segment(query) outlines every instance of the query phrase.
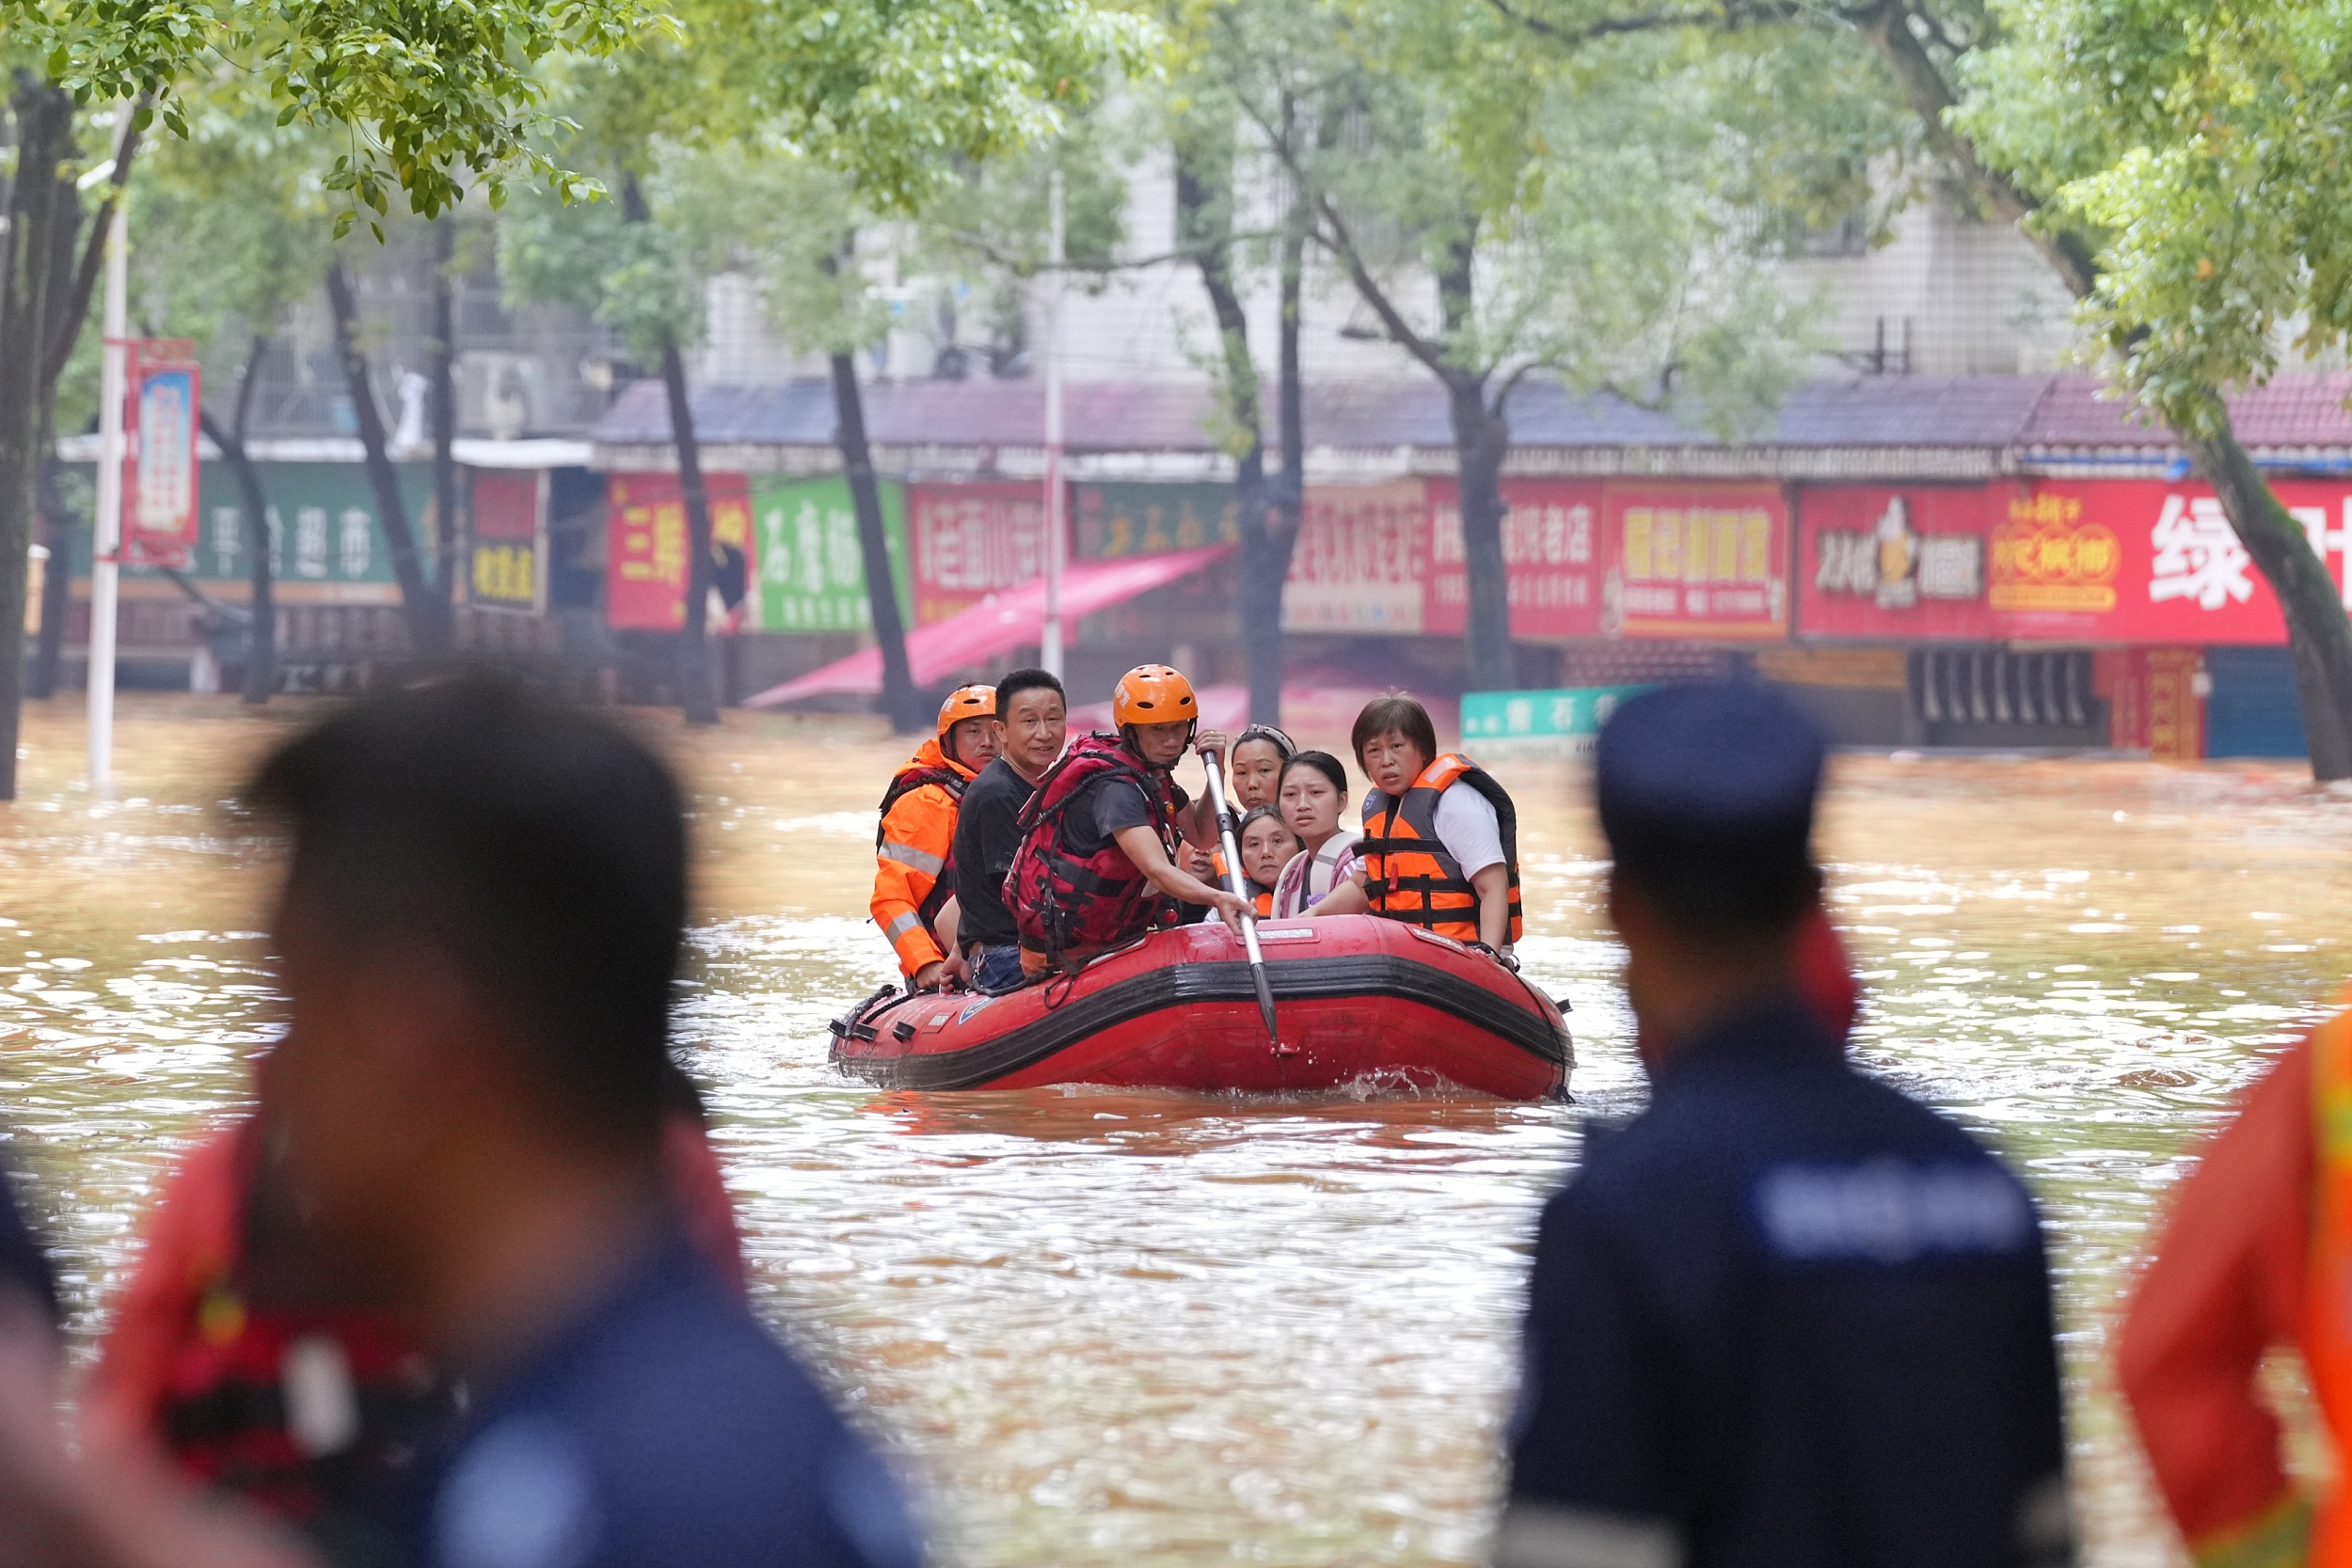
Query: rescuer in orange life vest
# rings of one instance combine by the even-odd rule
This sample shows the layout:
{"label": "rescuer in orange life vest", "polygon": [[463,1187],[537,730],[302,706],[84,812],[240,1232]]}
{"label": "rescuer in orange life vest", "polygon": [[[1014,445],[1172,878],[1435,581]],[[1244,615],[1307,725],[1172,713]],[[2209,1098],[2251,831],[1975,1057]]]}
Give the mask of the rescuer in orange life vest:
{"label": "rescuer in orange life vest", "polygon": [[[2177,1191],[2163,1236],[2135,1294],[2120,1335],[2117,1368],[2159,1489],[2200,1568],[2274,1568],[2352,1565],[2352,1513],[2341,1480],[2342,1455],[2352,1451],[2352,989],[2332,1017],[2287,1052],[2246,1094],[2236,1118],[2214,1137]],[[2338,1460],[2339,1479],[2312,1504],[2290,1479],[2281,1457],[2281,1427],[2259,1373],[2270,1352],[2288,1347],[2299,1352]]]}
{"label": "rescuer in orange life vest", "polygon": [[1042,779],[1020,820],[1024,838],[1004,885],[1019,928],[1025,972],[1035,974],[1085,959],[1176,922],[1181,903],[1212,908],[1236,930],[1248,906],[1229,890],[1210,886],[1176,864],[1179,839],[1205,847],[1218,831],[1207,802],[1190,803],[1170,774],[1189,745],[1218,768],[1229,743],[1223,733],[1198,731],[1198,702],[1186,678],[1167,665],[1144,665],[1123,675],[1113,693],[1113,717],[1119,734],[1082,736]]}
{"label": "rescuer in orange life vest", "polygon": [[1336,888],[1309,912],[1312,918],[1369,911],[1413,924],[1466,944],[1481,944],[1516,969],[1513,949],[1522,931],[1515,809],[1507,793],[1492,777],[1458,753],[1438,753],[1432,721],[1422,705],[1407,695],[1377,698],[1362,709],[1352,731],[1353,749],[1371,784],[1362,805],[1363,835],[1354,885]]}
{"label": "rescuer in orange life vest", "polygon": [[996,715],[995,688],[970,684],[949,694],[939,710],[936,737],[928,739],[894,778],[881,803],[877,844],[877,870],[870,906],[872,916],[896,951],[901,970],[914,990],[932,990],[946,982],[968,983],[970,974],[958,950],[953,847],[961,796],[970,781],[1001,752],[1003,731]]}

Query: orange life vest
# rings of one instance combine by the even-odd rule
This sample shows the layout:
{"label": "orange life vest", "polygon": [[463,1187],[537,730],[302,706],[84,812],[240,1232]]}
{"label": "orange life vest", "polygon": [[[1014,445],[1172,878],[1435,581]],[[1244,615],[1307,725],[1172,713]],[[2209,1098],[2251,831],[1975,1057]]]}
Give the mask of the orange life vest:
{"label": "orange life vest", "polygon": [[[2312,1035],[2312,1107],[2314,1116],[2315,1198],[2307,1280],[2304,1352],[2313,1388],[2330,1431],[2341,1439],[2352,1431],[2352,989],[2339,998],[2339,1010]],[[2315,1568],[2340,1568],[2352,1563],[2352,1526],[2341,1481],[2318,1511],[2310,1562]]]}
{"label": "orange life vest", "polygon": [[898,955],[902,972],[911,977],[926,965],[944,958],[932,927],[955,890],[952,851],[961,796],[974,774],[946,755],[937,738],[928,739],[895,777],[881,802],[877,842],[877,872],[870,905],[871,914]]}
{"label": "orange life vest", "polygon": [[1497,814],[1508,879],[1508,942],[1516,943],[1521,936],[1522,922],[1515,805],[1501,784],[1463,755],[1448,753],[1436,757],[1398,800],[1377,790],[1368,791],[1362,807],[1364,836],[1358,847],[1365,871],[1365,890],[1374,912],[1420,926],[1442,936],[1465,942],[1481,941],[1476,889],[1437,835],[1435,819],[1440,798],[1451,787],[1467,784],[1492,804]]}

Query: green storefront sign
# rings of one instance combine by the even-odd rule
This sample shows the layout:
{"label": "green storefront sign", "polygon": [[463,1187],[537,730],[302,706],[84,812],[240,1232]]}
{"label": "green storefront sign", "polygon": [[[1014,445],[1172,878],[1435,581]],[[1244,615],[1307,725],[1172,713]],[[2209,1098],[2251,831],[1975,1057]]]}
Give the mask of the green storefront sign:
{"label": "green storefront sign", "polygon": [[[395,578],[389,547],[364,469],[358,463],[257,463],[268,509],[274,578],[293,602],[306,597],[302,585],[312,585],[320,599],[379,599],[390,603]],[[244,584],[251,576],[243,492],[229,464],[211,460],[200,465],[198,539],[187,565],[190,577],[206,584]],[[408,463],[395,468],[410,525],[430,570],[435,535],[429,467]],[[76,530],[73,573],[86,579],[89,571],[90,470],[78,465],[69,475],[66,499],[84,526]],[[127,567],[125,578],[160,578],[152,568]],[[354,595],[358,585],[376,585],[377,591]]]}
{"label": "green storefront sign", "polygon": [[1161,553],[1239,540],[1239,510],[1233,485],[1219,483],[1111,483],[1076,484],[1073,493],[1073,554],[1082,560]]}
{"label": "green storefront sign", "polygon": [[1466,693],[1461,702],[1461,733],[1466,747],[1554,754],[1580,754],[1589,750],[1600,727],[1621,702],[1649,688],[1638,685],[1538,690]]}
{"label": "green storefront sign", "polygon": [[[764,480],[755,477],[751,488],[759,629],[771,632],[855,632],[870,628],[870,613],[863,553],[847,480],[837,477],[803,481]],[[903,489],[886,482],[879,486],[889,558],[902,617],[910,601]]]}

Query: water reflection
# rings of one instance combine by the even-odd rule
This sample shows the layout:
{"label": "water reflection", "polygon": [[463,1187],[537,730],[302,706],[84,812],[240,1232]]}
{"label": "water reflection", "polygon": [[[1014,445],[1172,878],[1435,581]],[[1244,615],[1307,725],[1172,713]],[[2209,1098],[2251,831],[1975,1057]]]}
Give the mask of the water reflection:
{"label": "water reflection", "polygon": [[[918,1096],[844,1083],[825,1069],[826,1020],[888,978],[888,958],[864,916],[874,798],[902,750],[854,721],[749,720],[691,739],[650,716],[695,781],[702,909],[681,1037],[711,1097],[761,1288],[838,1368],[846,1398],[892,1432],[937,1486],[945,1537],[962,1562],[1465,1562],[1474,1558],[1495,1479],[1495,1432],[1509,1394],[1525,1244],[1534,1207],[1573,1154],[1581,1116],[1633,1109],[1642,1094],[1597,908],[1598,834],[1565,764],[1501,768],[1524,804],[1530,975],[1573,1006],[1579,1108],[1445,1101],[1258,1103],[1112,1090]],[[1869,979],[1858,1056],[1997,1140],[2028,1172],[2057,1227],[2084,1506],[2100,1562],[2163,1562],[2169,1552],[2098,1366],[2123,1269],[2193,1134],[2338,982],[2337,915],[2352,884],[2352,803],[2311,793],[2290,768],[1841,758],[1825,829],[1836,910]],[[151,1183],[195,1127],[242,1093],[242,1062],[275,1027],[257,920],[267,869],[217,809],[221,792],[297,706],[257,722],[210,700],[129,700],[122,710],[120,801],[95,811],[76,788],[82,738],[70,712],[28,711],[25,800],[0,810],[0,1071],[84,1333]]]}

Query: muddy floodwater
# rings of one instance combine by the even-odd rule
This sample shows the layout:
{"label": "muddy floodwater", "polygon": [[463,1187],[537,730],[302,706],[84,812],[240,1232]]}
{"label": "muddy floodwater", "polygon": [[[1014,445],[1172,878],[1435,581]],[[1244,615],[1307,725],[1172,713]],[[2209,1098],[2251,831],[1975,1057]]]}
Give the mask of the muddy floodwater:
{"label": "muddy floodwater", "polygon": [[[1634,1108],[1643,1094],[1597,900],[1599,839],[1572,764],[1499,768],[1523,807],[1530,974],[1574,1006],[1576,1106],[1465,1101],[1247,1103],[1120,1091],[885,1095],[828,1070],[826,1021],[889,977],[888,953],[866,916],[875,800],[903,748],[861,721],[731,717],[723,731],[687,736],[667,715],[639,716],[691,778],[697,816],[700,913],[682,1010],[682,1053],[708,1092],[765,1307],[828,1367],[843,1397],[922,1481],[944,1561],[973,1564],[1461,1563],[1477,1560],[1493,1497],[1534,1213],[1575,1157],[1582,1117]],[[2172,1561],[2104,1371],[2103,1348],[2129,1262],[2194,1136],[2326,1001],[2344,974],[2341,912],[2352,905],[2352,802],[2313,793],[2298,769],[2018,759],[1839,758],[1823,837],[1836,913],[1867,980],[1860,1057],[1996,1143],[2027,1175],[2053,1223],[2071,1376],[2078,1496],[2095,1562]],[[178,1148],[245,1093],[246,1059],[271,1037],[277,1014],[260,927],[271,869],[221,813],[224,793],[300,704],[254,721],[218,698],[125,699],[115,803],[96,807],[82,789],[78,711],[27,708],[22,800],[0,812],[0,1104],[65,1267],[85,1343],[132,1254],[140,1210]]]}

